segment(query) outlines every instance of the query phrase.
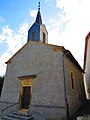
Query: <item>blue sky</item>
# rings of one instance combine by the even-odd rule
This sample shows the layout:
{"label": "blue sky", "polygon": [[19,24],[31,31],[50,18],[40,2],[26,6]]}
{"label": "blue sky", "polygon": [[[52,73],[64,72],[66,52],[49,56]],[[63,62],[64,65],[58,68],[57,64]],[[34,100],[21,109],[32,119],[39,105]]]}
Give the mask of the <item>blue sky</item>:
{"label": "blue sky", "polygon": [[[1,27],[5,25],[8,25],[13,29],[17,30],[20,24],[22,24],[22,22],[26,22],[29,21],[31,25],[31,21],[34,19],[30,17],[29,14],[30,10],[37,10],[38,6],[38,4],[39,0],[8,0],[10,1],[6,0],[1,0],[0,3],[0,16],[3,17],[4,21],[4,22],[1,23],[0,26]],[[50,16],[53,16],[54,17],[58,9],[55,9],[56,8],[55,5],[55,0],[48,0],[51,2],[46,2],[43,0],[39,2],[41,2],[41,11],[43,14],[44,19],[46,19],[46,20],[50,18]],[[51,6],[50,8],[50,4],[52,4],[52,6],[54,9],[50,10]],[[53,15],[54,13],[54,16]]]}
{"label": "blue sky", "polygon": [[[43,22],[46,26],[48,31],[48,41],[51,45],[52,44],[63,46],[67,49],[69,49],[74,56],[80,64],[82,66],[83,66],[84,46],[85,42],[85,38],[88,33],[90,30],[90,9],[89,4],[90,6],[90,0],[40,0],[41,4],[41,14],[43,21]],[[6,74],[5,73],[6,66],[5,62],[18,50],[26,43],[27,39],[27,34],[28,30],[34,21],[37,13],[38,8],[38,4],[39,0],[0,0],[0,75]]]}

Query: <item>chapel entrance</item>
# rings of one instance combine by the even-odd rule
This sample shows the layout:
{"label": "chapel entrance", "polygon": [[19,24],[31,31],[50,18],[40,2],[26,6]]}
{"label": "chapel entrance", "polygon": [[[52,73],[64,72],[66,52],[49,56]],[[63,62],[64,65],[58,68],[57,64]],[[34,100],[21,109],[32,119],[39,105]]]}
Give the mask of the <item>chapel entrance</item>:
{"label": "chapel entrance", "polygon": [[30,75],[32,76],[26,76],[18,77],[20,80],[20,90],[19,103],[18,110],[22,112],[23,111],[24,112],[28,112],[30,109],[30,107],[32,99],[32,81],[35,77],[35,75]]}
{"label": "chapel entrance", "polygon": [[25,86],[27,87],[23,87],[23,91],[21,92],[23,92],[21,102],[21,108],[24,109],[29,109],[29,107],[31,99],[30,93],[31,89],[31,86]]}

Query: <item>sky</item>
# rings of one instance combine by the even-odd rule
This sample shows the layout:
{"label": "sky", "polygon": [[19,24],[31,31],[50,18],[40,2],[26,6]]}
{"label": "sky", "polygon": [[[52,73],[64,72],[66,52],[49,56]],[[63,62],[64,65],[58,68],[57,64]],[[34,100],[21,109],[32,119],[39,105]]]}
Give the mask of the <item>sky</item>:
{"label": "sky", "polygon": [[40,9],[43,22],[45,25],[48,31],[48,42],[49,44],[53,44],[61,46],[63,46],[70,51],[81,66],[83,69],[84,50],[85,42],[85,38],[90,30],[90,0],[4,0],[0,0],[0,75],[2,76],[5,74],[6,70],[6,66],[8,66],[4,63],[9,60],[9,58],[13,55],[27,42],[27,38],[28,30],[35,20],[38,8],[38,2],[40,1],[41,5]]}

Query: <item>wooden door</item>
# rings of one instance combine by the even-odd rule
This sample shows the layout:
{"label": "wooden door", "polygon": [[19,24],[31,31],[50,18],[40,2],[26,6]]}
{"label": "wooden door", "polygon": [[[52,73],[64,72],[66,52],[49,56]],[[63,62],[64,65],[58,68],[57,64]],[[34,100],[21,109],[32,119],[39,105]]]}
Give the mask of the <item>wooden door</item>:
{"label": "wooden door", "polygon": [[22,109],[28,109],[29,108],[31,96],[30,97],[31,86],[27,86],[23,87],[22,102],[21,103]]}

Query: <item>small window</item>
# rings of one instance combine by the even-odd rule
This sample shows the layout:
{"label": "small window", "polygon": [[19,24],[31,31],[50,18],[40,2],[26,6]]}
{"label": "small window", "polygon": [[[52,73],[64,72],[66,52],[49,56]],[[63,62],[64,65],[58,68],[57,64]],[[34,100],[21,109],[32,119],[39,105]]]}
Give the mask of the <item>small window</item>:
{"label": "small window", "polygon": [[70,75],[71,81],[71,86],[73,90],[74,88],[74,81],[73,77],[73,73],[72,71]]}
{"label": "small window", "polygon": [[32,40],[35,40],[35,32],[32,32]]}
{"label": "small window", "polygon": [[46,38],[44,31],[43,33],[43,41],[45,44],[45,36]]}
{"label": "small window", "polygon": [[84,89],[83,85],[83,82],[84,81],[80,80],[80,88],[83,93],[83,87]]}

